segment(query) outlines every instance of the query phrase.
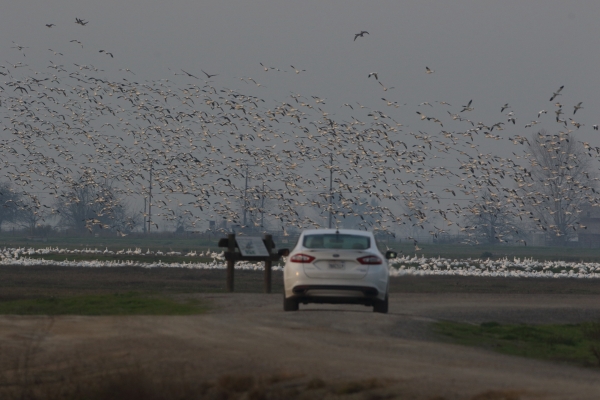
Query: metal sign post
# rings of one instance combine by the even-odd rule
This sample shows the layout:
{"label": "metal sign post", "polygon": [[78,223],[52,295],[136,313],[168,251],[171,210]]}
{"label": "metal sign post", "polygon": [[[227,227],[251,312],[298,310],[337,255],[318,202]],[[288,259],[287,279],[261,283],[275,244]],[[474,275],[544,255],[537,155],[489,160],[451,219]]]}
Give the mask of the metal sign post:
{"label": "metal sign post", "polygon": [[236,261],[263,261],[265,266],[264,279],[264,293],[271,293],[271,288],[272,284],[271,275],[273,261],[279,261],[281,257],[289,254],[289,249],[281,249],[275,253],[274,251],[276,247],[271,235],[266,235],[262,238],[258,237],[244,236],[236,238],[236,234],[229,234],[227,238],[220,239],[219,243],[219,247],[227,247],[227,251],[225,251],[224,255],[227,262],[227,278],[226,286],[228,292],[234,292],[234,267]]}
{"label": "metal sign post", "polygon": [[[235,260],[232,258],[226,258],[227,264],[227,271],[226,284],[228,292],[234,292],[234,270]],[[235,234],[229,234],[227,239],[228,241],[228,248],[227,252],[232,254],[235,250]]]}

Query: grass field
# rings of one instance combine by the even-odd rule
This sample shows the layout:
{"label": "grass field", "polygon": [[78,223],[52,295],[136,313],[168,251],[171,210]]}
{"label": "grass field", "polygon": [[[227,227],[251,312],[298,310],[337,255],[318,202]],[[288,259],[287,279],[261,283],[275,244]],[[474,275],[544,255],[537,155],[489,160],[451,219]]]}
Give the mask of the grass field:
{"label": "grass field", "polygon": [[[226,293],[226,270],[216,270],[173,268],[112,267],[90,268],[34,266],[0,266],[0,302],[14,300],[72,296],[122,294],[133,292],[146,295],[171,296],[193,293]],[[488,293],[511,294],[600,294],[600,284],[595,279],[510,278],[446,276],[406,276],[390,279],[390,293]],[[235,270],[235,292],[260,293],[264,290],[263,272],[258,271]],[[281,293],[283,289],[282,272],[272,271],[272,293]]]}
{"label": "grass field", "polygon": [[52,296],[47,296],[30,299],[20,299],[0,301],[0,314],[31,315],[86,315],[90,316],[99,315],[190,315],[202,313],[207,309],[196,300],[190,299],[179,301],[163,296],[145,295],[133,292],[128,293],[102,294],[94,294],[56,297]]}
{"label": "grass field", "polygon": [[465,345],[484,347],[491,350],[507,354],[546,360],[568,362],[585,366],[600,367],[600,322],[592,322],[584,324],[554,325],[504,325],[494,322],[489,322],[478,325],[453,322],[436,322],[433,327],[437,333],[447,336],[457,343]]}
{"label": "grass field", "polygon": [[[91,374],[77,366],[65,366],[61,380],[49,379],[45,370],[33,370],[28,366],[45,334],[43,330],[32,336],[26,352],[15,356],[16,368],[0,372],[0,398],[12,399],[138,399],[151,400],[179,398],[260,399],[398,398],[403,389],[398,383],[372,379],[336,382],[304,375],[276,375],[270,376],[224,375],[216,380],[207,381],[190,378],[186,370],[150,370],[136,365],[123,369]],[[139,267],[91,268],[1,266],[0,271],[0,314],[89,315],[186,315],[204,313],[210,305],[191,301],[190,293],[225,293],[226,270],[208,270],[177,268],[143,268]],[[454,342],[472,346],[480,346],[503,353],[590,366],[598,365],[600,350],[600,324],[540,326],[485,324],[477,325],[442,322],[432,326],[439,334]],[[600,286],[596,280],[570,279],[544,279],[435,276],[406,276],[391,279],[390,292],[395,293],[486,293],[509,294],[600,294]],[[258,293],[263,292],[263,276],[261,272],[236,270],[235,292]],[[487,391],[476,395],[471,399],[519,399],[519,393],[511,391]],[[273,271],[273,293],[282,292],[282,272]],[[413,398],[408,391],[404,397]]]}

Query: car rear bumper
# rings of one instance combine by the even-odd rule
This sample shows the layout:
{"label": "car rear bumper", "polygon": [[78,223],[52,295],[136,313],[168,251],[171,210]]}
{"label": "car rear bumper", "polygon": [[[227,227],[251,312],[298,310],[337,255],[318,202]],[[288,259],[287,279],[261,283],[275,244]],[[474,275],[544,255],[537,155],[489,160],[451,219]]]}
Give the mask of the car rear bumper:
{"label": "car rear bumper", "polygon": [[369,286],[341,285],[329,285],[315,284],[309,285],[297,285],[292,288],[293,295],[302,296],[314,294],[325,294],[329,293],[334,296],[338,294],[341,296],[347,295],[351,293],[357,294],[361,294],[366,297],[376,297],[380,293],[376,288]]}
{"label": "car rear bumper", "polygon": [[369,286],[341,285],[296,285],[291,290],[291,295],[287,298],[293,298],[304,304],[313,303],[344,304],[361,304],[371,306],[379,299],[380,291],[376,288]]}
{"label": "car rear bumper", "polygon": [[389,278],[389,274],[386,265],[370,267],[364,277],[358,279],[345,277],[335,278],[318,278],[306,276],[302,263],[288,263],[284,269],[284,277],[285,298],[294,298],[303,303],[346,303],[371,304],[377,300],[384,300],[387,294]]}

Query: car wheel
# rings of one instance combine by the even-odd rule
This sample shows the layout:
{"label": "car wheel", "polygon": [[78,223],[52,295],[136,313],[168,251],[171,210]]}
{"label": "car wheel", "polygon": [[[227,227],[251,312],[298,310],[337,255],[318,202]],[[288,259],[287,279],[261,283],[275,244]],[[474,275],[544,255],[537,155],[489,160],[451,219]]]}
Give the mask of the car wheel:
{"label": "car wheel", "polygon": [[297,300],[292,298],[286,298],[284,295],[283,306],[284,311],[298,311],[299,309],[299,304]]}
{"label": "car wheel", "polygon": [[388,295],[386,293],[386,297],[383,301],[379,300],[377,300],[373,306],[373,311],[379,313],[388,313],[388,303],[389,303],[388,299]]}

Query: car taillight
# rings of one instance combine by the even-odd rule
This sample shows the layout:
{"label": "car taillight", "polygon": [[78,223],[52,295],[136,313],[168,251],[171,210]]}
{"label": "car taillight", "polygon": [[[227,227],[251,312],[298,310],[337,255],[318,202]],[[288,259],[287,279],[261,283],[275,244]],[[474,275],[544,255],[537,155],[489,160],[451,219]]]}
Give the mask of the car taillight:
{"label": "car taillight", "polygon": [[382,264],[382,260],[378,257],[374,255],[369,255],[371,256],[366,256],[358,258],[357,260],[360,264],[367,265],[375,265]]}
{"label": "car taillight", "polygon": [[315,258],[315,257],[309,255],[303,254],[296,254],[290,258],[290,261],[298,263],[309,263],[316,259]]}

